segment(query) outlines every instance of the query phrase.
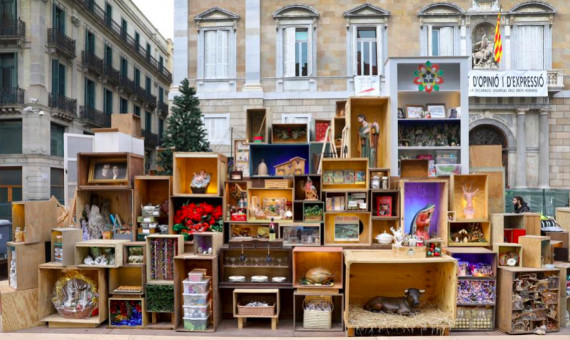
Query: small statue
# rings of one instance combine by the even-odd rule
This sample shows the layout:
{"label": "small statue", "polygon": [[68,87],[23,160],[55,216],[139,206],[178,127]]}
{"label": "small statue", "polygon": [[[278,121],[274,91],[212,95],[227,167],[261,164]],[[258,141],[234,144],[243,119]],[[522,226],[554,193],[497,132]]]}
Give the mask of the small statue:
{"label": "small statue", "polygon": [[389,297],[377,296],[371,299],[365,304],[363,308],[368,311],[376,313],[383,312],[404,315],[409,316],[416,313],[415,309],[420,303],[420,298],[421,294],[425,293],[425,290],[421,290],[416,288],[411,288],[404,290],[405,294],[403,297]]}
{"label": "small statue", "polygon": [[307,176],[307,180],[304,187],[305,195],[305,200],[318,200],[318,196],[316,187],[314,186],[311,178]]}
{"label": "small statue", "polygon": [[466,201],[466,204],[464,210],[464,214],[466,219],[473,219],[475,214],[475,210],[473,204],[473,198],[479,193],[479,189],[476,189],[474,192],[471,187],[469,187],[463,186],[463,195]]}
{"label": "small statue", "polygon": [[359,129],[360,149],[360,157],[369,159],[369,165],[372,167],[376,167],[376,158],[377,146],[379,131],[379,127],[378,123],[369,124],[363,114],[359,114],[357,119],[361,126]]}
{"label": "small statue", "polygon": [[474,53],[472,55],[473,67],[486,68],[496,67],[496,63],[493,56],[493,52],[494,46],[493,42],[490,42],[485,33],[480,41],[473,45],[473,49]]}
{"label": "small statue", "polygon": [[419,211],[416,214],[413,219],[410,228],[410,234],[415,235],[421,240],[425,240],[429,239],[429,231],[431,223],[431,219],[435,211],[435,204],[427,204],[424,208]]}
{"label": "small statue", "polygon": [[265,162],[264,163],[264,159],[263,158],[257,168],[257,175],[260,176],[268,176],[268,168]]}
{"label": "small statue", "polygon": [[209,174],[204,170],[203,169],[198,172],[200,173],[195,173],[191,182],[191,187],[194,188],[207,188],[210,182],[211,176],[211,174]]}
{"label": "small statue", "polygon": [[402,244],[404,240],[404,236],[401,230],[399,229],[397,230],[393,228],[395,227],[390,227],[390,229],[392,232],[394,236],[395,245],[393,246],[398,247],[402,247]]}

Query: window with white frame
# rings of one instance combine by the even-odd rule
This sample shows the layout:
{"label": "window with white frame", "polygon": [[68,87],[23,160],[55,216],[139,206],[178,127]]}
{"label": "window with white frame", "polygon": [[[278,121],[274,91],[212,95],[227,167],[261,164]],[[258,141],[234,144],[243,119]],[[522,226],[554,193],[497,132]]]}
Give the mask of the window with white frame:
{"label": "window with white frame", "polygon": [[544,26],[534,25],[520,25],[518,28],[517,38],[518,42],[518,68],[522,70],[540,70],[544,69]]}
{"label": "window with white frame", "polygon": [[209,142],[213,145],[230,145],[230,134],[229,130],[230,124],[230,114],[203,114],[203,120]]}
{"label": "window with white frame", "polygon": [[310,125],[311,119],[311,114],[305,113],[293,113],[289,114],[282,114],[281,121],[282,119],[282,123],[287,123],[296,124],[294,123],[302,124],[306,124]]}
{"label": "window with white frame", "polygon": [[284,28],[283,37],[284,35],[284,77],[301,77],[309,75],[310,53],[310,49],[308,35],[308,28],[292,27]]}
{"label": "window with white frame", "polygon": [[448,26],[434,27],[430,27],[428,31],[428,37],[430,53],[431,56],[454,56],[454,27]]}
{"label": "window with white frame", "polygon": [[207,30],[204,34],[204,60],[205,58],[204,79],[213,79],[228,78],[229,58],[229,40],[230,30]]}
{"label": "window with white frame", "polygon": [[357,30],[357,34],[356,71],[358,76],[363,76],[378,75],[377,50],[377,33],[375,27],[359,27]]}

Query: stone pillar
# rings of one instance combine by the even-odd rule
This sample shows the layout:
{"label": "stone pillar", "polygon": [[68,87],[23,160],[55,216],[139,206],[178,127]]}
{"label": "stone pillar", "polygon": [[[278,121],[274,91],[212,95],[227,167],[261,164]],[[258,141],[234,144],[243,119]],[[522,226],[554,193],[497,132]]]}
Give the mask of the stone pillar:
{"label": "stone pillar", "polygon": [[518,108],[517,112],[516,149],[516,160],[515,183],[516,188],[522,188],[526,187],[526,141],[525,122],[526,108]]}
{"label": "stone pillar", "polygon": [[[188,17],[188,0],[174,0],[174,45],[175,47],[173,51],[173,76],[172,87],[176,90],[169,93],[169,97],[172,98],[180,93],[177,92],[178,86],[182,80],[189,77],[189,64],[188,66],[189,52],[188,48],[189,42],[189,21],[194,19]],[[195,50],[190,52],[195,53]]]}
{"label": "stone pillar", "polygon": [[260,4],[261,0],[246,0],[245,27],[246,35],[245,39],[246,61],[245,69],[246,77],[246,81],[243,88],[243,92],[254,91],[262,91],[260,80],[261,76],[260,69],[260,35],[261,31],[260,26]]}
{"label": "stone pillar", "polygon": [[540,109],[539,126],[539,159],[538,184],[540,188],[548,188],[549,186],[550,163],[549,160],[549,126],[548,113],[549,113],[547,109]]}

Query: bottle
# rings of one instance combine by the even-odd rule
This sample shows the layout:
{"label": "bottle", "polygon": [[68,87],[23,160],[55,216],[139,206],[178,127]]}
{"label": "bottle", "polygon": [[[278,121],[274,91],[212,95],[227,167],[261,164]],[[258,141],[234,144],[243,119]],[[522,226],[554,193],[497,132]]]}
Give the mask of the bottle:
{"label": "bottle", "polygon": [[270,228],[269,235],[269,239],[270,241],[274,241],[276,239],[276,235],[274,223],[274,218],[271,218]]}
{"label": "bottle", "polygon": [[15,242],[25,242],[25,237],[24,233],[20,227],[17,227],[15,232],[14,239],[15,237]]}

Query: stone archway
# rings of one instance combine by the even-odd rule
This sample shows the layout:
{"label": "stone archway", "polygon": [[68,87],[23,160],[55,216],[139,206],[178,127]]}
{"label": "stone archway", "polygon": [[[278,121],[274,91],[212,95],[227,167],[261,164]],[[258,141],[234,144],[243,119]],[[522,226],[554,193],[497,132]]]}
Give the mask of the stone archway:
{"label": "stone archway", "polygon": [[509,168],[508,152],[510,148],[516,144],[514,136],[510,130],[505,126],[501,126],[501,123],[490,119],[483,119],[475,122],[470,125],[469,138],[469,145],[502,145],[502,162],[505,169],[505,185],[508,186]]}

